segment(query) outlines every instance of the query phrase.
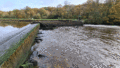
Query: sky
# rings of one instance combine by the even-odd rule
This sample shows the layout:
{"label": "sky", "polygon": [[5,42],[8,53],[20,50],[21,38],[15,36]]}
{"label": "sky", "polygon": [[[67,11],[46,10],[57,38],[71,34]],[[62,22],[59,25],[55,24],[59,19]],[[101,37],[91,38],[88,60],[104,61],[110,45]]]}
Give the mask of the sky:
{"label": "sky", "polygon": [[[55,7],[59,4],[61,4],[63,6],[64,5],[64,1],[67,1],[65,0],[0,0],[0,11],[11,11],[15,9],[22,9],[26,7],[27,6],[31,7],[32,8],[38,8],[52,6],[50,7]],[[88,0],[66,0],[71,4],[72,4],[76,5],[81,4],[87,1]]]}

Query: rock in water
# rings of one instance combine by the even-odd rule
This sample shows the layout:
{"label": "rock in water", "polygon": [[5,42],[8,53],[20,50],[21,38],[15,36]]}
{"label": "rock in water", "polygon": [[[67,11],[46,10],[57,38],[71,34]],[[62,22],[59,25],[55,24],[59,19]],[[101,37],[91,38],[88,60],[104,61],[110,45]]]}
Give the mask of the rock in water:
{"label": "rock in water", "polygon": [[38,54],[38,56],[39,58],[46,57],[46,56],[42,54]]}
{"label": "rock in water", "polygon": [[38,53],[38,51],[34,51],[33,54],[34,57],[37,57]]}
{"label": "rock in water", "polygon": [[75,28],[78,28],[78,26],[75,26]]}
{"label": "rock in water", "polygon": [[40,40],[35,40],[36,43],[40,43]]}
{"label": "rock in water", "polygon": [[41,32],[37,33],[40,34],[44,34]]}

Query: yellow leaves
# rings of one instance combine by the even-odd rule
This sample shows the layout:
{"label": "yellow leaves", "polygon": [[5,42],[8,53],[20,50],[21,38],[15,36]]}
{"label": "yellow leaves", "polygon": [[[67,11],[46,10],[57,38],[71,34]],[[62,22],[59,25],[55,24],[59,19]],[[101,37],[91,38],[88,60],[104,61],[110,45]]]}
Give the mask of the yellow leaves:
{"label": "yellow leaves", "polygon": [[106,22],[109,23],[109,21]]}
{"label": "yellow leaves", "polygon": [[114,19],[115,17],[115,15],[108,15],[108,16],[110,19]]}
{"label": "yellow leaves", "polygon": [[115,20],[113,20],[113,22],[118,22]]}
{"label": "yellow leaves", "polygon": [[120,19],[117,21],[120,22]]}
{"label": "yellow leaves", "polygon": [[109,19],[110,18],[104,17],[103,16],[103,20],[108,21]]}
{"label": "yellow leaves", "polygon": [[105,18],[104,19],[105,21],[106,19],[107,23],[111,23],[120,22],[120,7],[119,3],[114,5],[109,9],[109,11],[111,15],[108,15],[109,18],[114,20],[112,21],[114,22],[111,22],[107,21],[109,19]]}
{"label": "yellow leaves", "polygon": [[109,12],[111,13],[115,13],[114,10],[113,6],[110,10],[109,8]]}
{"label": "yellow leaves", "polygon": [[112,66],[114,65],[110,65],[108,66]]}
{"label": "yellow leaves", "polygon": [[83,16],[84,20],[86,17],[87,16]]}
{"label": "yellow leaves", "polygon": [[4,12],[0,11],[0,15]]}
{"label": "yellow leaves", "polygon": [[22,15],[18,15],[18,18],[22,18]]}
{"label": "yellow leaves", "polygon": [[110,10],[111,13],[119,14],[120,12],[120,7],[119,3],[113,6],[112,7]]}
{"label": "yellow leaves", "polygon": [[30,14],[30,12],[27,12],[27,14]]}

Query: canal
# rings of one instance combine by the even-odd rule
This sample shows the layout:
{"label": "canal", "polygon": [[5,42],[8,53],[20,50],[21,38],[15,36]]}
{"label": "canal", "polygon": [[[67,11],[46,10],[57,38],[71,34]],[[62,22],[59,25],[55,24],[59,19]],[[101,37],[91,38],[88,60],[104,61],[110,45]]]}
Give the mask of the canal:
{"label": "canal", "polygon": [[[89,25],[85,24],[84,26],[75,27],[71,26],[57,27],[55,29],[51,30],[44,30],[40,29],[39,32],[42,32],[42,34],[38,34],[38,38],[39,37],[43,40],[39,42],[41,43],[37,43],[31,48],[32,52],[34,49],[34,51],[30,58],[36,60],[38,63],[37,67],[40,68],[120,68],[120,27],[118,26],[97,25]],[[41,56],[42,54],[43,56],[43,57]]]}

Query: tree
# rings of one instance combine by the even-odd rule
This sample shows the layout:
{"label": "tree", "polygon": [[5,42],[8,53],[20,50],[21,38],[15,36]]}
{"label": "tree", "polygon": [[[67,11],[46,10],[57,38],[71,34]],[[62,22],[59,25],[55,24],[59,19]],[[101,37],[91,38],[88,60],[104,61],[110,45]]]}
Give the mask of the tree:
{"label": "tree", "polygon": [[7,12],[3,12],[2,17],[5,18],[9,18],[9,14]]}
{"label": "tree", "polygon": [[113,23],[118,25],[119,24],[120,26],[120,4],[119,6],[120,3],[120,2],[115,5],[111,7],[113,8],[109,9],[109,13],[110,13],[108,16],[109,19],[108,20],[107,19],[108,23],[112,23],[113,25]]}
{"label": "tree", "polygon": [[25,17],[28,18],[30,18],[30,14],[31,8],[27,6],[24,8],[25,13]]}
{"label": "tree", "polygon": [[36,14],[32,17],[35,19],[41,19],[41,17],[39,13]]}
{"label": "tree", "polygon": [[1,10],[0,12],[0,18],[2,18],[2,16],[3,12]]}
{"label": "tree", "polygon": [[49,11],[45,10],[44,8],[40,8],[38,11],[38,12],[41,16],[42,19],[44,16],[48,16],[49,15]]}
{"label": "tree", "polygon": [[19,10],[18,9],[14,9],[13,11],[15,18],[18,18],[19,12]]}
{"label": "tree", "polygon": [[63,5],[59,4],[58,3],[57,8],[62,8],[62,6]]}
{"label": "tree", "polygon": [[62,17],[62,9],[63,11],[62,6],[60,3],[58,6],[57,4],[56,12],[58,16],[58,17]]}
{"label": "tree", "polygon": [[33,17],[35,14],[34,10],[32,9],[31,8],[30,14],[30,18],[34,18]]}

